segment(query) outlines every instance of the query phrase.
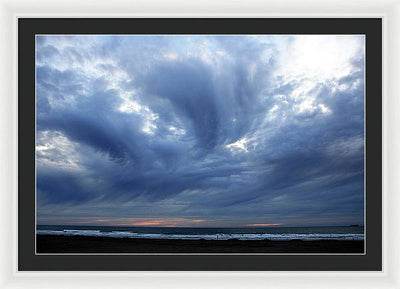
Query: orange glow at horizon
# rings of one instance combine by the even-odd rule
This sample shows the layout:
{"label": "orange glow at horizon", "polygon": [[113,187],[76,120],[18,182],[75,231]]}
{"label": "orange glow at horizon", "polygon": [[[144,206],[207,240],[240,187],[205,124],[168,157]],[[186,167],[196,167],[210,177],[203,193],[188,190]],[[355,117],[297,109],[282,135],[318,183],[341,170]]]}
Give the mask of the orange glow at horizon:
{"label": "orange glow at horizon", "polygon": [[248,224],[247,226],[255,227],[259,227],[274,226],[280,226],[284,224],[276,223],[257,223],[255,224]]}
{"label": "orange glow at horizon", "polygon": [[[221,228],[225,227],[229,228],[258,227],[268,227],[281,226],[286,225],[281,223],[235,223],[231,222],[227,224],[223,224],[220,219],[194,219],[182,217],[166,217],[162,218],[158,217],[157,218],[133,217],[121,217],[117,218],[109,217],[103,217],[100,216],[96,217],[87,217],[83,220],[77,218],[67,225],[92,225],[96,226],[100,225],[105,226],[128,226],[168,227],[196,227],[217,228]],[[64,224],[61,221],[60,224]]]}
{"label": "orange glow at horizon", "polygon": [[193,224],[196,224],[205,222],[205,220],[201,219],[192,219],[178,218],[156,219],[157,220],[151,219],[140,218],[133,221],[126,222],[117,224],[117,225],[130,226],[151,226],[170,227],[189,226]]}
{"label": "orange glow at horizon", "polygon": [[145,221],[143,222],[137,222],[131,223],[131,225],[138,226],[149,226],[160,225],[164,223],[160,221]]}

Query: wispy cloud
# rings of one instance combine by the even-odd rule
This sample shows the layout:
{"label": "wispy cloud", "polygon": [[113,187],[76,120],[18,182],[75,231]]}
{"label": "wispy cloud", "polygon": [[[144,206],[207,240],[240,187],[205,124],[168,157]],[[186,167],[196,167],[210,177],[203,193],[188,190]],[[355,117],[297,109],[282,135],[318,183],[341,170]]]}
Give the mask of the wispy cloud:
{"label": "wispy cloud", "polygon": [[364,37],[350,35],[276,36],[37,36],[37,175],[38,223],[72,223],[99,220],[96,224],[115,224],[130,223],[116,219],[128,219],[137,224],[160,226],[186,225],[221,226],[326,224],[344,224],[363,223],[364,179]]}

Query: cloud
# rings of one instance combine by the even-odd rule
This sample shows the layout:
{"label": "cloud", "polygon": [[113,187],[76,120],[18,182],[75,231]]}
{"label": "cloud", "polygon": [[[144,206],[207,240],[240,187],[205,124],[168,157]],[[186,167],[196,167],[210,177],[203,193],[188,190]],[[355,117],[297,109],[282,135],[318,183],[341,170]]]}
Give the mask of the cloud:
{"label": "cloud", "polygon": [[37,36],[37,167],[38,221],[45,223],[59,222],[76,223],[107,218],[107,224],[125,218],[138,223],[157,222],[161,225],[189,225],[198,220],[201,226],[246,226],[250,224],[342,224],[363,223],[364,181],[364,40],[362,36],[341,36]]}

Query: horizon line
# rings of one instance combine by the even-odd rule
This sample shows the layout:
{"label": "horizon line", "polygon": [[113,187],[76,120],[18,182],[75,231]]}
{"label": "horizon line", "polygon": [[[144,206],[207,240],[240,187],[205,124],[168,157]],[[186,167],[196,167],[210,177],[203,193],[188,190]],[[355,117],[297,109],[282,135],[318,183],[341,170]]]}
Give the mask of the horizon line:
{"label": "horizon line", "polygon": [[312,227],[364,227],[364,224],[358,224],[338,225],[301,225],[297,226],[293,225],[280,225],[258,226],[237,226],[215,227],[201,227],[195,226],[197,227],[183,226],[146,226],[124,225],[106,225],[74,224],[36,224],[36,226],[64,226],[91,227],[120,227],[151,228],[186,228],[209,229],[214,229],[237,228],[274,228],[278,227],[283,228],[289,228]]}

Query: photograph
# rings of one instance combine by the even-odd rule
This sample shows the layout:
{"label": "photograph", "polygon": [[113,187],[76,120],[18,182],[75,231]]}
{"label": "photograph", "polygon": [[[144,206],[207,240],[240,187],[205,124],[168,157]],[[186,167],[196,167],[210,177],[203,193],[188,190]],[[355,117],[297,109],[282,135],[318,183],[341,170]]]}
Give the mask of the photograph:
{"label": "photograph", "polygon": [[366,117],[365,34],[35,34],[35,254],[253,254],[308,254],[312,255],[333,254],[364,255],[366,251]]}

